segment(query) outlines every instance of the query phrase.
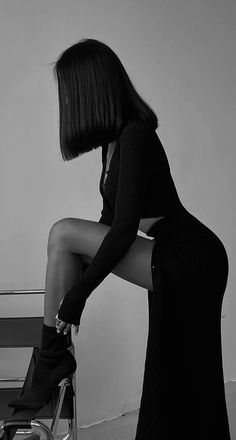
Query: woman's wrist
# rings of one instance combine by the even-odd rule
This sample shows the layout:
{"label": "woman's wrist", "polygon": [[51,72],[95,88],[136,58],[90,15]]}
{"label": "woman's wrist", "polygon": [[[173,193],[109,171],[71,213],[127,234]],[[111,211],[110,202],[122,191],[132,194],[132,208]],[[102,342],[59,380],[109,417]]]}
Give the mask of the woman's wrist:
{"label": "woman's wrist", "polygon": [[60,320],[69,324],[79,325],[80,323],[81,315],[85,306],[86,300],[87,299],[81,298],[78,294],[76,298],[76,299],[67,294],[66,294],[61,304],[57,314],[59,320]]}

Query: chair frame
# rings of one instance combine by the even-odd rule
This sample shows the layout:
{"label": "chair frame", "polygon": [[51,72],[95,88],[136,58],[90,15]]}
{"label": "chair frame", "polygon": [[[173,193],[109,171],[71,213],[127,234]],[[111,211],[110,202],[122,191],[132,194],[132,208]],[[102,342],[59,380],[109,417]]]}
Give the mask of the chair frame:
{"label": "chair frame", "polygon": [[[50,402],[45,407],[36,409],[14,409],[10,417],[4,418],[2,425],[0,427],[0,437],[4,440],[12,440],[15,435],[31,435],[26,439],[39,440],[40,436],[34,433],[35,428],[42,430],[46,436],[47,440],[52,440],[56,439],[58,424],[60,418],[66,418],[68,421],[69,429],[65,436],[60,436],[60,440],[67,440],[71,438],[74,440],[78,440],[77,432],[76,389],[76,375],[75,373],[69,377],[62,380],[54,393]],[[10,335],[7,331],[9,324],[18,326],[18,332],[15,333],[17,341],[11,341],[12,337],[11,335],[0,342],[0,348],[34,347],[33,349],[27,373],[25,377],[8,377],[0,378],[0,383],[5,382],[25,383],[21,389],[21,396],[30,384],[35,363],[39,350],[39,345],[43,320],[43,316],[31,317],[24,317],[18,317],[0,318],[0,335]],[[9,295],[45,294],[45,290],[37,289],[31,290],[0,290],[0,296]],[[20,331],[23,325],[27,325],[30,330],[29,341],[24,342],[20,340]],[[0,399],[2,394],[13,393],[20,387],[11,388],[0,388]],[[75,355],[75,348],[71,336],[71,328],[68,333],[70,341],[70,345],[69,350]],[[40,420],[34,418],[37,413],[38,419],[52,419],[50,428]],[[63,416],[63,407],[65,409]],[[20,396],[16,395],[13,398]],[[8,398],[8,401],[13,399]]]}

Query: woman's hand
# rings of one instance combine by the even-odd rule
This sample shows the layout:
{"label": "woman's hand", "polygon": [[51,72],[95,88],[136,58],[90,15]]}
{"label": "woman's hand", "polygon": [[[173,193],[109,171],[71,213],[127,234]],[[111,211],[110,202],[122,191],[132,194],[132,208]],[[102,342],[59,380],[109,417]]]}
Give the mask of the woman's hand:
{"label": "woman's hand", "polygon": [[[56,319],[56,325],[57,331],[59,334],[62,330],[64,334],[66,334],[70,331],[71,327],[71,326],[75,327],[75,335],[78,335],[79,325],[70,324],[60,320],[58,317],[58,313],[55,317]],[[63,300],[62,299],[60,303],[59,307],[60,306]]]}
{"label": "woman's hand", "polygon": [[[78,288],[76,286],[69,290],[66,294],[60,304],[58,311],[57,319],[62,322],[60,328],[64,328],[64,326],[68,324],[65,323],[69,323],[72,325],[76,326],[76,327],[80,325],[81,316],[86,304],[87,299],[78,294],[73,296],[74,292]],[[60,325],[58,322],[57,326]]]}

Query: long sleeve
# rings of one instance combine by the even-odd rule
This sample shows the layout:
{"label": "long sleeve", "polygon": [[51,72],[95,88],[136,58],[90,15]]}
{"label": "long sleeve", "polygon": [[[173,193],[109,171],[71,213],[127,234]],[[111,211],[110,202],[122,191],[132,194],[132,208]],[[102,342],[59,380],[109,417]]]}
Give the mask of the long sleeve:
{"label": "long sleeve", "polygon": [[102,223],[107,225],[109,226],[113,225],[112,224],[113,219],[111,217],[106,211],[104,208],[104,204],[103,202],[103,207],[101,213],[100,220],[99,218],[98,223]]}
{"label": "long sleeve", "polygon": [[[148,186],[148,162],[151,160],[148,147],[150,143],[150,137],[153,131],[144,124],[139,125],[131,124],[123,132],[120,139],[120,145],[119,172],[113,222],[110,229],[104,238],[96,254],[86,270],[66,294],[58,312],[59,319],[70,324],[79,324],[82,311],[87,298],[92,292],[114,268],[117,264],[127,252],[137,236],[138,228],[141,215],[141,209]],[[99,222],[102,222],[102,215]]]}

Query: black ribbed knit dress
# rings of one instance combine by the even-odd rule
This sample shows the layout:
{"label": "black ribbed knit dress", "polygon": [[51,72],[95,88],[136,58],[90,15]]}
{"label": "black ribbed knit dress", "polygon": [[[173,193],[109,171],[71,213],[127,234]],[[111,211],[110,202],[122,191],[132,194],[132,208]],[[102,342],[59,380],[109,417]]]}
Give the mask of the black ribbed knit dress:
{"label": "black ribbed knit dress", "polygon": [[221,337],[221,309],[228,276],[229,264],[225,248],[219,237],[198,219],[187,211],[179,199],[171,174],[168,160],[161,142],[157,134],[147,123],[137,119],[129,121],[118,139],[110,163],[109,171],[104,189],[101,184],[104,176],[108,145],[102,146],[103,167],[100,182],[100,191],[103,198],[103,208],[99,222],[111,226],[96,254],[90,264],[84,264],[82,275],[66,295],[58,312],[59,319],[72,324],[79,323],[82,310],[79,301],[86,300],[92,292],[113,269],[125,254],[137,236],[140,218],[165,216],[153,225],[147,233],[155,242],[152,253],[152,272],[154,291],[148,291],[149,324],[141,402],[135,440],[230,440],[230,436],[224,386]]}

